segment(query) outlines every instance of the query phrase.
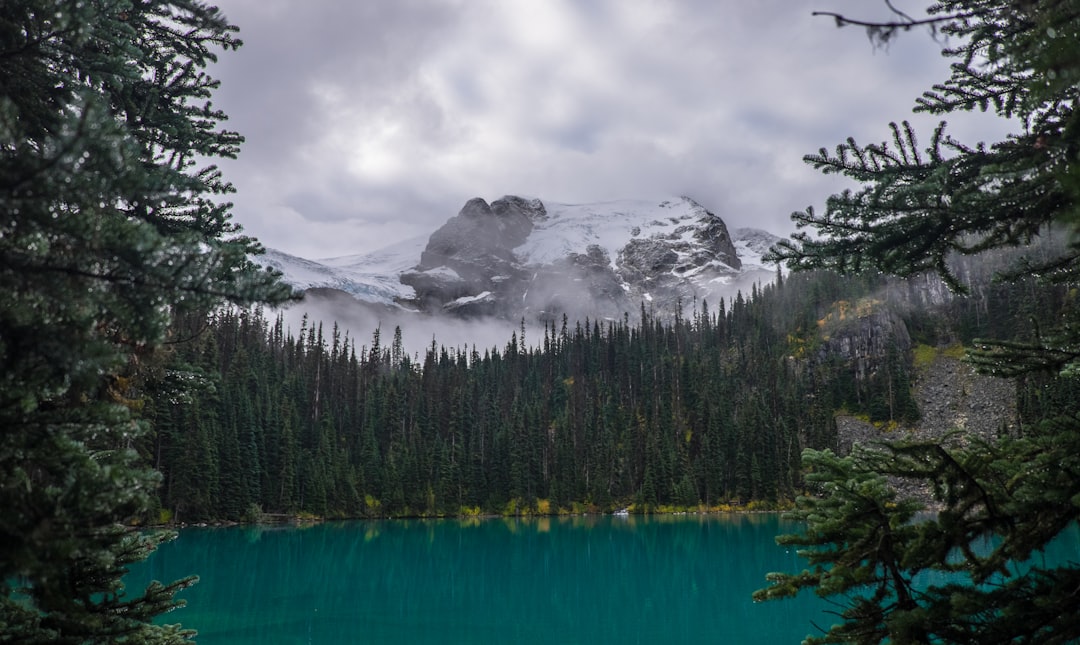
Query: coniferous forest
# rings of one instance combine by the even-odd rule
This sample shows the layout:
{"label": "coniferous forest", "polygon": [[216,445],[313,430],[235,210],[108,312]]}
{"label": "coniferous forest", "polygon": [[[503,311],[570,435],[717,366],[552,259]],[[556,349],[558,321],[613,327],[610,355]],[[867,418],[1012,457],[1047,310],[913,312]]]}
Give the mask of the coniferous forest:
{"label": "coniferous forest", "polygon": [[[1063,643],[1080,641],[1078,562],[1043,559],[1046,548],[1080,521],[1080,327],[1076,305],[1080,270],[1080,1],[1027,2],[942,0],[915,18],[888,3],[884,23],[821,10],[839,26],[861,27],[878,47],[913,29],[926,28],[951,63],[947,79],[928,82],[913,109],[941,121],[922,145],[909,121],[892,121],[882,143],[859,144],[854,137],[803,158],[814,168],[857,184],[827,198],[823,209],[793,212],[797,232],[765,254],[794,273],[722,303],[687,302],[680,312],[631,311],[620,320],[571,320],[488,347],[432,347],[422,355],[406,352],[399,328],[357,338],[316,319],[290,329],[272,308],[289,302],[293,291],[252,259],[265,249],[232,221],[227,196],[235,190],[215,163],[236,156],[243,138],[212,103],[218,85],[208,66],[242,43],[221,10],[197,0],[16,0],[0,9],[0,361],[0,643],[182,643],[195,633],[160,620],[195,576],[126,590],[128,565],[145,559],[170,534],[132,530],[132,524],[296,517],[379,517],[789,506],[802,527],[777,539],[809,562],[792,573],[770,573],[755,600],[787,598],[807,588],[834,602],[837,623],[811,642]],[[963,435],[894,441],[835,454],[839,413],[878,422],[883,435],[917,420],[913,351],[959,346],[979,372],[1015,379],[1019,428],[990,437]],[[1013,133],[988,143],[961,142],[943,120],[978,110],[993,114]],[[986,270],[1007,282],[975,279],[954,267],[1038,243],[1057,244],[1059,251]],[[937,509],[894,488],[890,477],[924,484]],[[966,297],[931,293],[926,277]]]}
{"label": "coniferous forest", "polygon": [[[443,348],[434,341],[423,356],[409,356],[401,344],[402,329],[376,331],[364,341],[306,319],[298,330],[286,329],[281,316],[236,307],[178,319],[170,348],[142,373],[148,415],[156,431],[140,449],[163,475],[158,518],[178,522],[256,519],[264,514],[346,517],[607,511],[632,505],[635,510],[741,506],[773,507],[791,500],[801,489],[801,450],[835,446],[834,414],[840,409],[878,422],[915,422],[919,413],[911,397],[911,351],[889,351],[870,374],[857,375],[850,357],[821,350],[825,321],[848,303],[861,301],[867,309],[887,306],[871,296],[883,286],[883,278],[841,278],[827,271],[791,275],[713,309],[703,301],[664,321],[645,310],[619,321],[568,321],[545,328],[542,339],[522,339],[515,333],[502,348]],[[1047,305],[1051,293],[1002,284],[993,294],[993,316],[981,300],[958,300],[939,316],[909,316],[906,324],[922,342],[956,341],[981,332],[1007,333],[1008,322]]]}

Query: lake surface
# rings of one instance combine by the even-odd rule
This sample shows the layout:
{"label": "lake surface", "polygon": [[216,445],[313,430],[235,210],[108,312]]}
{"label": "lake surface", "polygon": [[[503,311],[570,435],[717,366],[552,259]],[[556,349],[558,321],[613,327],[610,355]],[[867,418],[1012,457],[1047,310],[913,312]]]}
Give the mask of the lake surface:
{"label": "lake surface", "polygon": [[827,603],[807,593],[794,600],[754,603],[749,594],[764,585],[766,572],[804,569],[804,560],[774,542],[775,535],[796,528],[773,514],[692,516],[535,518],[523,519],[358,521],[283,528],[249,527],[186,529],[125,578],[128,585],[140,589],[150,579],[170,581],[195,572],[202,581],[180,595],[189,605],[164,618],[198,630],[201,644],[308,643],[424,644],[429,643],[796,643],[815,630],[811,621],[827,626],[833,622]]}

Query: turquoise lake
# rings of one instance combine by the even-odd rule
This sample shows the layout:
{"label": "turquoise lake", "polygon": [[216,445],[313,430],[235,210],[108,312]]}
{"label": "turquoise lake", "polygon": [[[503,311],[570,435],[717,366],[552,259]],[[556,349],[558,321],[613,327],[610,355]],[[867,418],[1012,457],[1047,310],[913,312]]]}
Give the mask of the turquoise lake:
{"label": "turquoise lake", "polygon": [[[754,604],[749,594],[763,586],[768,571],[797,571],[806,565],[792,550],[775,545],[774,536],[798,528],[775,514],[626,517],[600,516],[511,519],[351,521],[296,527],[188,528],[135,568],[124,582],[141,590],[150,579],[170,581],[195,573],[201,582],[180,594],[189,604],[164,618],[199,631],[198,642],[207,645],[291,644],[620,643],[681,643],[768,644],[793,643],[834,623],[833,606],[807,592],[794,599]],[[1080,560],[1080,527],[1072,525],[1037,558],[1041,565]]]}
{"label": "turquoise lake", "polygon": [[357,521],[298,527],[189,528],[132,571],[125,583],[138,589],[151,579],[170,581],[195,572],[202,581],[179,595],[189,604],[165,618],[199,631],[198,643],[241,645],[260,643],[369,644],[484,643],[794,643],[832,622],[827,603],[808,594],[783,602],[753,603],[749,594],[764,585],[767,571],[802,569],[803,560],[774,542],[775,535],[795,528],[774,514],[697,516],[532,518],[524,519]]}

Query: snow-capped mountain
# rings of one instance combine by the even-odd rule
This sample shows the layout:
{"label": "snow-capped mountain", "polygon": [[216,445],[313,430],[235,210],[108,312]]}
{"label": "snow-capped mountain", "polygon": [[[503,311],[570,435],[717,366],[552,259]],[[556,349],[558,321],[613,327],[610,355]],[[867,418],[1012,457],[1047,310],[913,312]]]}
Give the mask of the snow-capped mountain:
{"label": "snow-capped mountain", "polygon": [[776,265],[763,262],[762,257],[768,252],[770,248],[782,239],[778,236],[760,229],[743,227],[735,229],[732,233],[732,238],[738,255],[742,261],[743,271],[754,270],[764,270],[773,273],[776,269]]}
{"label": "snow-capped mountain", "polygon": [[400,283],[400,275],[417,264],[427,241],[427,237],[416,237],[395,244],[371,253],[314,260],[308,260],[273,249],[267,249],[266,254],[260,258],[262,264],[282,271],[286,282],[295,288],[304,291],[317,288],[341,290],[364,302],[392,305],[399,300],[406,300],[415,296],[413,289]]}
{"label": "snow-capped mountain", "polygon": [[283,271],[286,281],[300,289],[332,289],[345,292],[364,303],[429,313],[449,313],[459,317],[491,316],[508,320],[554,320],[566,313],[572,319],[620,318],[645,303],[657,312],[672,312],[679,303],[688,308],[694,300],[716,301],[750,289],[750,283],[771,281],[776,269],[762,265],[760,256],[780,238],[759,229],[739,229],[731,236],[723,220],[689,198],[614,201],[588,204],[566,204],[509,196],[490,203],[474,198],[428,238],[414,238],[369,254],[310,261],[269,249],[263,263]]}

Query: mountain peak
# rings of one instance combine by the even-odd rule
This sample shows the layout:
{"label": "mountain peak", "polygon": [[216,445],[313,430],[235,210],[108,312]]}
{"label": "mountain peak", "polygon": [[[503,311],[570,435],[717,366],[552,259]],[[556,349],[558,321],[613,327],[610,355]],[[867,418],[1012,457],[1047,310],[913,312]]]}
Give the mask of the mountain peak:
{"label": "mountain peak", "polygon": [[432,313],[452,313],[455,317],[493,316],[509,320],[555,320],[565,314],[572,318],[620,318],[647,301],[656,312],[672,311],[682,303],[733,296],[738,289],[748,290],[751,283],[772,280],[773,272],[760,266],[760,255],[780,238],[756,229],[738,229],[733,237],[722,219],[688,196],[646,200],[629,199],[580,204],[544,202],[536,198],[506,195],[490,203],[479,197],[471,199],[425,241],[412,240],[392,252],[385,251],[315,263],[272,251],[266,257],[297,288],[328,287],[348,292],[359,300]]}

